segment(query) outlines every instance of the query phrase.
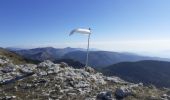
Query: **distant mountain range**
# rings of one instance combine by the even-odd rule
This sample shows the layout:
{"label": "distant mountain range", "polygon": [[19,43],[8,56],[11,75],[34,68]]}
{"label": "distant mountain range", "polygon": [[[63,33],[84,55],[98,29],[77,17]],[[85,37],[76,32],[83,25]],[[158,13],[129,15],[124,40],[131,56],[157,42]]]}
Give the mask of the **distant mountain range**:
{"label": "distant mountain range", "polygon": [[[19,50],[9,49],[12,51],[28,59],[40,61],[47,60],[51,60],[53,61],[63,59],[71,59],[75,61],[77,61],[83,64],[85,64],[86,57],[86,53],[85,49],[77,48],[70,48],[70,47],[59,49],[60,48],[47,47],[45,48],[39,48],[23,50]],[[170,61],[170,59],[156,57],[152,57],[142,56],[130,53],[121,53],[117,52],[103,51],[90,51],[89,56],[89,66],[91,66],[95,68],[100,68],[104,67],[121,62],[127,62],[125,61],[131,62],[143,60],[155,60],[166,61]]]}
{"label": "distant mountain range", "polygon": [[[170,61],[169,59],[160,58],[156,57],[153,57],[141,56],[129,53],[120,53],[116,52],[102,51],[91,51],[89,54],[89,65],[96,68],[106,67],[107,66],[121,62],[127,62],[125,61],[131,62],[143,60],[157,60],[166,61]],[[86,52],[82,51],[74,51],[69,53],[68,53],[63,56],[63,58],[72,59],[76,60],[82,63],[86,63],[84,62],[86,58]]]}
{"label": "distant mountain range", "polygon": [[114,75],[118,76],[123,79],[128,81],[137,83],[142,82],[145,84],[152,84],[158,87],[170,87],[170,62],[160,61],[155,61],[147,60],[149,61],[144,60],[146,61],[130,62],[123,62],[111,65],[111,66],[106,67],[101,70],[105,75],[109,75],[110,76]]}
{"label": "distant mountain range", "polygon": [[46,47],[44,48],[40,48],[30,49],[18,50],[10,49],[8,50],[13,51],[20,55],[24,56],[25,58],[29,58],[29,59],[41,61],[46,60],[50,60],[55,61],[53,60],[59,59],[64,55],[69,52],[71,52],[77,50],[81,50],[78,48],[71,48],[67,47],[69,48],[59,49],[51,47]]}

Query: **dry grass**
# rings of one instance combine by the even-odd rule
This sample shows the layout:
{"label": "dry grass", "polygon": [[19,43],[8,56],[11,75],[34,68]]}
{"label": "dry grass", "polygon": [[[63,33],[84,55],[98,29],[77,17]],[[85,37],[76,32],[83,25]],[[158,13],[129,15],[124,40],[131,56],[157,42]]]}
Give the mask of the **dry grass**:
{"label": "dry grass", "polygon": [[20,56],[13,52],[8,51],[4,49],[0,48],[0,55],[3,56],[7,57],[9,59],[15,64],[21,64],[26,63],[26,62],[23,57]]}

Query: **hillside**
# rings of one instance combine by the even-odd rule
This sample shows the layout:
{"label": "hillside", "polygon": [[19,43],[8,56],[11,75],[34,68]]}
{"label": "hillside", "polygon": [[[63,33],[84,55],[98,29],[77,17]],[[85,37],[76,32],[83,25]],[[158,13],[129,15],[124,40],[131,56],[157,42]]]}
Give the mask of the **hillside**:
{"label": "hillside", "polygon": [[[7,63],[7,64],[0,67],[0,94],[0,99],[3,100],[166,100],[170,99],[170,89],[159,89],[153,86],[148,86],[150,87],[145,86],[141,83],[137,84],[127,82],[115,76],[107,77],[90,67],[80,68],[82,69],[76,69],[67,65],[66,63],[59,63],[61,64],[54,63],[48,60],[45,61],[38,64],[26,64],[28,63],[16,65],[11,63]],[[10,59],[6,59],[7,62]],[[3,59],[0,58],[0,60],[5,60]]]}
{"label": "hillside", "polygon": [[[99,68],[108,66],[114,64],[121,62],[127,62],[125,61],[132,62],[143,60],[159,60],[166,61],[170,59],[159,58],[157,57],[150,57],[137,55],[129,53],[121,53],[117,52],[101,51],[91,51],[89,54],[89,65],[95,68]],[[63,56],[63,58],[72,59],[73,59],[80,62],[84,64],[86,59],[86,52],[84,51],[74,51],[69,53],[68,53]]]}
{"label": "hillside", "polygon": [[47,47],[43,48],[39,48],[31,49],[20,50],[8,49],[12,51],[13,51],[22,56],[29,59],[41,61],[46,60],[50,60],[55,61],[53,60],[59,59],[65,54],[69,52],[76,51],[74,50],[79,50],[78,48],[74,48],[66,47],[68,48],[59,49],[51,47]]}
{"label": "hillside", "polygon": [[27,62],[26,61],[23,57],[13,52],[11,52],[5,49],[1,48],[0,49],[0,55],[3,56],[4,56],[11,60],[14,64],[19,64]]}
{"label": "hillside", "polygon": [[139,82],[143,82],[145,84],[152,84],[157,86],[158,87],[170,87],[170,62],[158,61],[140,61],[138,62],[124,62],[112,65],[108,67],[102,69],[102,72],[107,75],[115,75],[120,77],[125,80],[132,82],[138,83]]}

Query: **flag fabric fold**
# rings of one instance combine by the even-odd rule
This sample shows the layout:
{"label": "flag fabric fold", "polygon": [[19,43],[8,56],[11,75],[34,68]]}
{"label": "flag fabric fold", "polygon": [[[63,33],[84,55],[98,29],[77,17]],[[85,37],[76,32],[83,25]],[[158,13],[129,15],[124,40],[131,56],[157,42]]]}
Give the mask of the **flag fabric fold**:
{"label": "flag fabric fold", "polygon": [[76,29],[75,29],[70,32],[70,36],[74,34],[75,33],[87,34],[91,34],[91,29],[90,28],[88,29],[78,28]]}

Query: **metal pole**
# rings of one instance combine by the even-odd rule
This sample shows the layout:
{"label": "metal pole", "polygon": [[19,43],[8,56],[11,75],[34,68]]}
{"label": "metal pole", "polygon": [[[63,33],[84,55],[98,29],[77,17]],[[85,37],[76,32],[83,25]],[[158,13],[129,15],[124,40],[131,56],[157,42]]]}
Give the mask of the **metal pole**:
{"label": "metal pole", "polygon": [[87,52],[86,63],[85,67],[88,67],[89,53],[89,47],[90,37],[90,33],[88,36],[88,41]]}

